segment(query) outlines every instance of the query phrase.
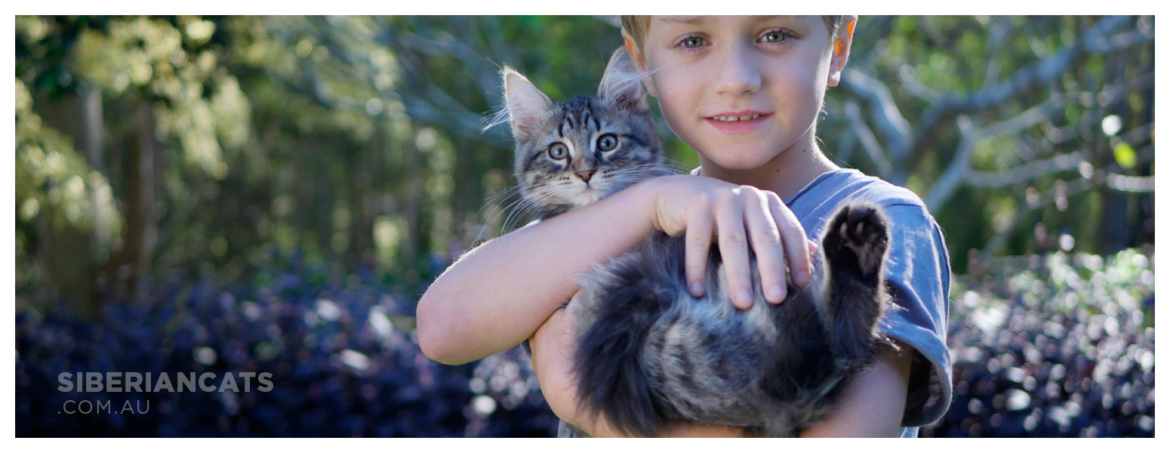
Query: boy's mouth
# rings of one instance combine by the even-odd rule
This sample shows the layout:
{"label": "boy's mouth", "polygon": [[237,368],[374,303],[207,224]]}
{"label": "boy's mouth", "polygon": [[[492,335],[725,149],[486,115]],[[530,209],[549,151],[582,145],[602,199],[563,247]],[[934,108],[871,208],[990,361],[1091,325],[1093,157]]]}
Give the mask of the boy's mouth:
{"label": "boy's mouth", "polygon": [[725,133],[732,134],[736,134],[745,133],[755,129],[768,117],[773,114],[768,113],[746,110],[745,111],[725,112],[703,118],[709,123],[717,129]]}

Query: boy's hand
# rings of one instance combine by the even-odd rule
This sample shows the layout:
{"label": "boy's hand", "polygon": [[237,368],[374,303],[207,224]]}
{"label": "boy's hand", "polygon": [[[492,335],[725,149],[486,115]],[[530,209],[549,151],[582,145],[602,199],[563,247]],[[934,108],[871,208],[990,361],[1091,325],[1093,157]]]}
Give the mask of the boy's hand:
{"label": "boy's hand", "polygon": [[673,236],[686,235],[686,274],[691,295],[698,297],[703,296],[709,249],[713,238],[717,235],[732,304],[741,309],[750,308],[753,300],[748,249],[754,250],[765,298],[769,303],[778,304],[787,296],[787,275],[791,269],[793,283],[804,288],[810,281],[810,249],[816,245],[808,240],[801,224],[775,193],[748,186],[739,186],[711,178],[685,175],[655,178],[657,186],[653,223],[656,229]]}

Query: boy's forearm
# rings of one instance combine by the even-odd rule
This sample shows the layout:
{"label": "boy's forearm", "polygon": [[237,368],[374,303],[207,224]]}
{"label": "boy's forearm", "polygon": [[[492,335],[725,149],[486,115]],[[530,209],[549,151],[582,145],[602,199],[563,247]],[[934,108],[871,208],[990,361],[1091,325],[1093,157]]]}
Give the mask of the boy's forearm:
{"label": "boy's forearm", "polygon": [[801,437],[897,437],[903,415],[911,365],[912,353],[907,346],[903,346],[903,352],[884,355],[869,368],[854,376],[852,380],[847,386],[838,405],[825,420],[801,433]]}
{"label": "boy's forearm", "polygon": [[433,359],[448,364],[464,363],[508,349],[528,338],[562,302],[572,296],[577,289],[575,277],[602,262],[634,247],[653,229],[651,214],[654,204],[653,180],[637,184],[610,197],[488,242],[468,253],[443,273],[428,289],[419,302],[417,313],[419,342],[424,353]]}
{"label": "boy's forearm", "polygon": [[577,427],[595,437],[618,437],[619,433],[609,427],[603,417],[593,419],[579,412],[576,397],[577,389],[572,370],[572,358],[575,341],[570,312],[566,309],[557,309],[540,327],[531,339],[532,353],[532,365],[540,383],[540,389],[548,404],[558,418]]}

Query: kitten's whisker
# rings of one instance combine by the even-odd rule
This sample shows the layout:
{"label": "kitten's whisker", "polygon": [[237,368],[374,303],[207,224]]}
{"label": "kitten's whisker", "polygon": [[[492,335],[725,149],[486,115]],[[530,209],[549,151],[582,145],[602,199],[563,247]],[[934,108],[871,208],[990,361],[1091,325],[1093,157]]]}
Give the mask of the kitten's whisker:
{"label": "kitten's whisker", "polygon": [[480,217],[486,209],[493,207],[499,207],[499,203],[508,197],[521,192],[522,186],[516,185],[505,189],[499,192],[485,201],[485,206],[476,213],[473,218],[484,220],[484,225],[477,236],[472,242],[473,246],[483,239],[487,229],[498,216],[507,209],[506,207],[498,210],[489,211],[489,215]]}
{"label": "kitten's whisker", "polygon": [[[525,201],[522,197],[509,203],[505,206],[501,207],[498,204],[488,205],[499,208],[491,211],[490,217],[484,219],[484,225],[481,229],[480,232],[472,243],[473,247],[480,242],[484,237],[488,228],[493,225],[497,218],[502,214],[510,211],[512,207]],[[519,191],[520,187],[516,185],[515,190],[509,189],[514,193]],[[502,226],[499,232],[503,232]],[[484,209],[488,208],[486,205]]]}
{"label": "kitten's whisker", "polygon": [[514,225],[509,225],[513,220],[518,221],[537,210],[542,203],[547,200],[557,195],[545,185],[541,185],[534,188],[529,191],[529,197],[511,212],[505,222],[501,233],[511,232]]}

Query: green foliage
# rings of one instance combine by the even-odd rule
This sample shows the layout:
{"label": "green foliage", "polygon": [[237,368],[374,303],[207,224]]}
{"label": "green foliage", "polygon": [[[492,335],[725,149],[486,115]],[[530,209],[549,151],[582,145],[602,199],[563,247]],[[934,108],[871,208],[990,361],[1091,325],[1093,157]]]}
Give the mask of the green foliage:
{"label": "green foliage", "polygon": [[74,51],[78,76],[116,97],[130,90],[146,94],[164,101],[156,104],[157,133],[162,139],[176,141],[186,163],[219,180],[227,175],[228,169],[223,157],[223,148],[241,149],[247,139],[249,131],[250,107],[236,80],[221,69],[215,51],[201,46],[208,42],[216,27],[214,23],[196,18],[179,18],[176,24],[165,20],[140,18],[112,21],[105,32],[86,28],[81,32]]}
{"label": "green foliage", "polygon": [[69,139],[57,131],[44,125],[40,117],[34,112],[31,95],[20,79],[15,80],[16,181],[17,217],[18,227],[31,225],[43,217],[51,227],[58,230],[69,228],[86,233],[99,226],[104,236],[98,237],[99,247],[107,247],[119,236],[121,219],[117,214],[110,184],[102,174],[91,170],[84,157],[74,149]]}

